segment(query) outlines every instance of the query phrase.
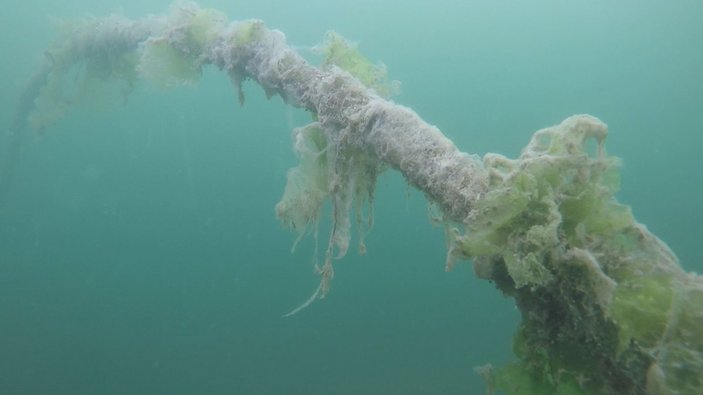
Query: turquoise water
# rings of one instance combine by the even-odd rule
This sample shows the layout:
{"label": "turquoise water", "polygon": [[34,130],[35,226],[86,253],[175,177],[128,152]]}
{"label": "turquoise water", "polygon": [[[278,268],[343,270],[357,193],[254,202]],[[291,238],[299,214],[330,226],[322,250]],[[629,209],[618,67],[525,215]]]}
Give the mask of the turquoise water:
{"label": "turquoise water", "polygon": [[[313,239],[304,239],[294,254],[289,253],[296,236],[276,221],[273,208],[284,190],[286,171],[296,163],[291,147],[290,129],[309,123],[309,114],[285,106],[278,97],[269,100],[252,82],[245,85],[246,105],[240,108],[228,77],[208,68],[198,86],[162,91],[144,84],[124,102],[99,111],[79,111],[25,142],[13,185],[0,217],[0,394],[482,394],[484,385],[471,368],[490,362],[497,366],[511,360],[510,339],[520,316],[511,301],[474,276],[468,263],[444,273],[445,244],[442,230],[431,226],[422,194],[407,187],[397,173],[385,173],[378,184],[375,227],[367,239],[368,253],[361,257],[352,251],[337,266],[330,296],[291,318],[280,318],[308,297],[319,281],[312,271]],[[368,57],[386,64],[391,78],[402,81],[402,94],[394,98],[438,126],[466,152],[517,155],[535,130],[557,123],[573,113],[591,113],[610,125],[608,152],[623,158],[621,202],[632,205],[637,218],[674,249],[686,269],[703,272],[703,254],[700,249],[703,194],[703,127],[699,117],[703,103],[703,2],[612,1],[608,2],[518,1],[418,1],[294,2],[257,0],[201,3],[224,11],[233,19],[258,18],[286,33],[289,43],[307,55],[330,28],[357,42]],[[0,67],[0,130],[8,130],[19,94],[54,35],[54,20],[117,11],[134,18],[167,10],[169,2],[56,1],[49,5],[11,0],[0,19],[0,47],[5,52]]]}

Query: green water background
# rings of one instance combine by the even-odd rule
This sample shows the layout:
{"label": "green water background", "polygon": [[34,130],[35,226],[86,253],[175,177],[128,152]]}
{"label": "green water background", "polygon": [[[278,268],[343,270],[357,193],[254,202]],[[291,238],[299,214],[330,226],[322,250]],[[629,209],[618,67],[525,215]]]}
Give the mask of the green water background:
{"label": "green water background", "polygon": [[[165,91],[141,85],[126,102],[100,112],[78,112],[26,142],[8,203],[0,209],[0,394],[482,394],[484,386],[471,368],[489,362],[499,365],[511,359],[510,339],[520,316],[512,304],[487,283],[474,278],[468,263],[444,273],[445,246],[442,230],[429,225],[424,197],[406,186],[399,175],[390,171],[380,178],[376,204],[376,225],[367,240],[368,254],[360,258],[354,251],[337,264],[331,295],[290,319],[280,316],[306,299],[318,284],[312,269],[313,241],[308,236],[293,255],[289,250],[296,236],[277,222],[272,209],[282,194],[287,169],[295,164],[289,131],[310,121],[308,114],[286,107],[278,97],[268,100],[258,86],[245,84],[246,104],[242,109],[227,77],[209,68],[198,85]],[[686,269],[703,271],[703,254],[700,248],[703,218],[703,73],[703,2],[697,1],[388,1],[213,1],[201,4],[225,11],[233,19],[258,18],[286,33],[289,43],[307,55],[330,28],[355,41],[370,58],[387,64],[390,77],[404,83],[396,102],[412,107],[469,153],[497,152],[515,157],[535,130],[551,125],[574,113],[593,113],[609,124],[608,152],[623,158],[621,201],[633,206],[636,217],[673,248]],[[54,20],[118,12],[131,17],[166,11],[169,1],[64,1],[49,2],[5,0],[0,20],[0,131],[8,130],[19,94],[55,33]]]}

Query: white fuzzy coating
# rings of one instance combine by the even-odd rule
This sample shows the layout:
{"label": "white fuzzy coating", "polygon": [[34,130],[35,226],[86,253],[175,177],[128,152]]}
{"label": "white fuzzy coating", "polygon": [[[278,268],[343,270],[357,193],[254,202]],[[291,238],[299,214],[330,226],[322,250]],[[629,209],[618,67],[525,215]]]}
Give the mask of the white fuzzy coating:
{"label": "white fuzzy coating", "polygon": [[441,207],[446,217],[454,221],[463,222],[467,219],[474,203],[487,187],[487,173],[478,157],[461,152],[439,129],[423,121],[413,110],[384,99],[342,70],[334,67],[325,70],[321,70],[309,64],[286,44],[284,35],[280,32],[267,29],[260,24],[257,39],[243,46],[227,49],[219,48],[215,54],[225,54],[227,58],[213,59],[213,63],[244,73],[264,87],[269,94],[278,94],[291,104],[305,108],[317,114],[320,123],[332,138],[331,143],[335,143],[334,134],[344,136],[344,143],[354,145],[372,155],[379,161],[401,172],[409,183],[424,192],[429,199]]}

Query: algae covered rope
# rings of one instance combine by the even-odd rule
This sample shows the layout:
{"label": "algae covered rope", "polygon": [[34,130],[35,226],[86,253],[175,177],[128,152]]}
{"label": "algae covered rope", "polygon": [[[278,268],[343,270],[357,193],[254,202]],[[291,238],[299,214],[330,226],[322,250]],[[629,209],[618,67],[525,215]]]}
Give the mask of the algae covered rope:
{"label": "algae covered rope", "polygon": [[[221,12],[183,3],[166,14],[132,21],[120,17],[94,18],[74,24],[47,52],[51,56],[23,97],[17,118],[37,129],[46,128],[66,114],[75,99],[65,86],[91,83],[96,75],[121,82],[126,92],[141,79],[166,88],[196,82],[206,65],[215,65],[229,75],[243,98],[240,84],[247,79],[255,80],[269,95],[279,95],[289,104],[307,109],[314,115],[311,124],[294,130],[294,148],[301,162],[288,173],[288,183],[275,211],[283,223],[302,233],[316,225],[325,201],[332,202],[332,224],[323,264],[317,269],[323,280],[309,302],[326,294],[333,273],[332,260],[344,256],[350,244],[351,217],[362,228],[359,249],[363,254],[363,229],[370,229],[376,177],[388,167],[395,169],[439,207],[448,237],[448,268],[455,259],[471,259],[477,276],[492,281],[503,293],[514,298],[523,318],[513,341],[517,360],[502,368],[480,368],[490,387],[511,394],[690,394],[703,388],[703,277],[684,271],[669,248],[635,220],[630,208],[616,201],[619,161],[605,153],[606,124],[588,115],[573,116],[554,127],[539,130],[516,160],[489,153],[482,158],[462,152],[436,128],[423,121],[414,111],[384,99],[384,87],[375,85],[381,72],[334,34],[327,39],[330,56],[322,67],[314,67],[287,45],[283,33],[268,29],[260,20],[229,22]],[[594,154],[587,147],[594,142],[598,148]],[[85,71],[76,80],[75,67]],[[368,219],[362,216],[364,206],[369,208]]]}

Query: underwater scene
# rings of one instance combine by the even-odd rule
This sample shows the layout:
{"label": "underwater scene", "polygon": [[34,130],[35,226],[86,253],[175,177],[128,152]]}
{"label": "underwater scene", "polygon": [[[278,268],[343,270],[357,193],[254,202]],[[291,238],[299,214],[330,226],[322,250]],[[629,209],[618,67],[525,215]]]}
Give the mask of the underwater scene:
{"label": "underwater scene", "polygon": [[391,1],[245,0],[199,2],[82,0],[49,2],[6,0],[0,23],[0,230],[0,394],[344,394],[703,395],[703,231],[703,72],[703,2],[508,0]]}

